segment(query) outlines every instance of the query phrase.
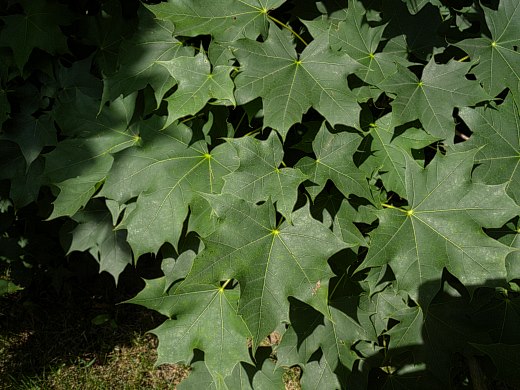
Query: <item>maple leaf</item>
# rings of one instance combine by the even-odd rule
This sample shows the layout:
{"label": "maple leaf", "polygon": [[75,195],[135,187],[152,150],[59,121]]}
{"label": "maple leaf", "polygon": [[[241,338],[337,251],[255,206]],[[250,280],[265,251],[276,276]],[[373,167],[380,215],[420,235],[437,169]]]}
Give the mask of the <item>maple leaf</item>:
{"label": "maple leaf", "polygon": [[167,292],[166,277],[146,281],[146,286],[140,293],[127,302],[142,305],[160,312],[170,318],[151,332],[159,337],[158,358],[157,364],[185,362],[189,364],[193,356],[194,349],[199,349],[205,352],[205,364],[216,383],[221,382],[232,373],[233,369],[240,361],[247,362],[251,361],[248,350],[247,339],[251,335],[242,319],[237,313],[237,306],[239,295],[238,289],[224,289],[217,285],[182,285]]}
{"label": "maple leaf", "polygon": [[10,140],[18,144],[26,161],[27,168],[36,160],[45,146],[52,146],[56,144],[56,132],[52,118],[48,115],[43,115],[38,118],[28,115],[17,115],[13,117],[13,121],[9,126],[5,126],[5,134],[1,135],[0,138]]}
{"label": "maple leaf", "polygon": [[[54,117],[64,134],[70,135],[67,139],[59,143],[53,151],[45,155],[45,175],[48,181],[60,189],[58,196],[54,203],[54,208],[50,219],[65,215],[72,216],[87,203],[109,171],[113,161],[112,154],[135,144],[136,140],[133,131],[127,128],[131,117],[128,107],[136,101],[131,99],[119,99],[115,101],[97,117],[98,106],[97,102],[78,91],[74,101],[62,104],[56,111]],[[71,116],[68,112],[75,112],[76,116]]]}
{"label": "maple leaf", "polygon": [[263,127],[271,127],[277,130],[284,138],[292,125],[301,121],[303,114],[312,106],[319,112],[333,125],[340,123],[353,126],[357,123],[360,107],[347,85],[347,76],[359,67],[348,55],[331,50],[327,40],[322,37],[314,40],[298,55],[294,47],[290,33],[271,24],[268,39],[264,43],[248,40],[239,40],[232,43],[232,49],[240,64],[240,72],[235,79],[236,89],[235,94],[238,104],[244,104],[258,97],[262,97],[263,102],[264,120]]}
{"label": "maple leaf", "polygon": [[304,157],[297,163],[296,167],[302,170],[316,186],[307,188],[313,198],[321,191],[328,180],[332,180],[338,189],[347,197],[352,193],[371,200],[371,196],[366,175],[355,165],[352,157],[357,150],[362,139],[357,133],[345,132],[331,134],[323,123],[312,144],[316,159],[308,157]]}
{"label": "maple leaf", "polygon": [[164,66],[175,80],[177,80],[178,88],[173,94],[165,99],[168,103],[168,119],[165,126],[167,126],[177,119],[190,114],[196,114],[211,99],[215,99],[219,104],[228,105],[235,105],[235,101],[233,93],[234,85],[229,74],[234,67],[229,66],[219,65],[211,69],[211,65],[206,57],[202,52],[193,57],[181,57],[175,58],[169,61],[158,61],[158,63]]}
{"label": "maple leaf", "polygon": [[398,134],[393,123],[393,114],[391,113],[375,121],[368,124],[369,130],[360,147],[368,156],[362,164],[360,168],[370,176],[377,170],[380,174],[386,189],[394,192],[403,197],[405,196],[405,177],[406,155],[412,156],[412,149],[419,150],[439,140],[420,129],[414,128],[409,128]]}
{"label": "maple leaf", "polygon": [[153,88],[156,100],[155,106],[158,107],[161,100],[166,92],[176,84],[176,80],[172,78],[170,74],[158,61],[167,61],[180,56],[193,56],[193,48],[183,46],[181,42],[174,37],[174,27],[170,22],[156,20],[149,11],[141,9],[138,28],[133,36],[123,41],[119,49],[118,62],[119,67],[116,72],[105,76],[104,83],[102,105],[107,101],[111,101],[121,95],[126,96],[149,85]]}
{"label": "maple leaf", "polygon": [[292,302],[291,303],[291,321],[294,325],[287,329],[277,349],[278,363],[284,365],[305,364],[320,346],[326,363],[333,371],[337,368],[339,363],[350,369],[359,358],[352,347],[360,340],[370,339],[368,333],[357,321],[333,306],[330,306],[330,319],[326,319],[319,313],[300,302]]}
{"label": "maple leaf", "polygon": [[520,204],[520,116],[518,104],[510,94],[502,105],[496,106],[492,105],[488,107],[466,108],[460,110],[459,115],[473,132],[469,140],[455,145],[455,150],[465,150],[477,148],[476,160],[477,166],[474,173],[474,179],[488,184],[497,184],[506,183],[506,192]]}
{"label": "maple leaf", "polygon": [[474,345],[477,349],[491,357],[498,371],[497,378],[498,378],[511,385],[516,387],[520,386],[520,380],[518,376],[518,373],[520,369],[520,361],[518,353],[520,346],[518,343],[512,345],[510,344],[499,343],[487,344],[479,344],[475,343]]}
{"label": "maple leaf", "polygon": [[240,38],[256,39],[260,34],[266,35],[269,23],[268,18],[268,11],[279,7],[286,0],[244,0],[237,2],[233,0],[181,0],[158,4],[148,7],[159,19],[171,21],[175,26],[176,34],[182,36],[193,36],[211,34],[216,41],[233,41]]}
{"label": "maple leaf", "polygon": [[464,78],[472,64],[451,61],[446,64],[436,64],[433,57],[425,67],[420,79],[416,77],[414,73],[401,65],[397,64],[397,72],[379,85],[382,89],[395,95],[395,99],[391,104],[393,108],[392,112],[397,125],[419,119],[425,130],[435,137],[452,140],[454,136],[454,121],[452,115],[454,107],[461,107],[470,106],[490,98],[476,82]]}
{"label": "maple leaf", "polygon": [[276,203],[277,209],[286,219],[290,221],[292,211],[297,199],[297,186],[307,178],[299,169],[282,167],[283,153],[282,145],[276,133],[272,131],[267,140],[263,141],[250,137],[245,137],[226,140],[236,148],[240,162],[238,169],[224,177],[225,184],[222,190],[223,193],[230,193],[248,201],[255,203],[261,201],[266,201],[269,197]]}
{"label": "maple leaf", "polygon": [[69,254],[74,251],[88,251],[100,264],[100,272],[106,271],[113,276],[117,284],[119,276],[128,264],[132,263],[133,259],[131,251],[126,239],[124,231],[114,229],[113,222],[110,214],[101,201],[97,200],[88,204],[86,208],[76,213],[73,218],[78,224],[70,233],[72,236],[72,240],[68,249]]}
{"label": "maple leaf", "polygon": [[406,4],[410,13],[415,15],[416,14],[425,6],[428,4],[434,4],[438,6],[442,5],[442,3],[438,0],[400,0],[402,1]]}
{"label": "maple leaf", "polygon": [[372,235],[371,246],[361,268],[389,264],[396,276],[398,288],[407,292],[425,310],[437,291],[434,285],[429,285],[428,291],[423,291],[419,298],[419,287],[430,281],[439,280],[444,267],[466,285],[475,285],[484,284],[491,279],[506,279],[505,257],[511,250],[504,245],[486,235],[481,227],[499,227],[518,213],[518,206],[505,193],[505,185],[490,186],[471,182],[470,177],[476,150],[460,153],[453,153],[446,156],[438,156],[423,170],[411,159],[407,159],[405,180],[406,188],[406,195],[409,205],[405,210],[392,207],[378,211],[379,225]]}
{"label": "maple leaf", "polygon": [[303,372],[300,382],[303,389],[341,389],[341,386],[337,377],[334,373],[332,368],[324,356],[318,361],[312,361],[304,365]]}
{"label": "maple leaf", "polygon": [[362,65],[361,69],[354,73],[365,83],[376,85],[395,72],[396,65],[396,61],[404,63],[400,58],[387,52],[378,52],[378,47],[386,26],[371,27],[366,18],[366,12],[362,4],[355,0],[349,0],[349,5],[344,19],[330,30],[330,43],[332,48],[341,50],[357,61]]}
{"label": "maple leaf", "polygon": [[325,282],[332,274],[326,262],[329,257],[346,246],[333,233],[322,224],[311,217],[307,207],[296,210],[291,217],[292,224],[284,222],[278,227],[275,223],[275,212],[272,203],[268,201],[259,206],[255,205],[229,194],[205,196],[219,220],[216,230],[204,240],[205,248],[195,260],[193,266],[184,283],[189,284],[220,281],[232,278],[239,281],[241,293],[238,313],[243,316],[253,336],[253,348],[257,348],[259,344],[280,322],[288,320],[289,306],[288,297],[293,296],[311,305],[327,314],[327,290]]}
{"label": "maple leaf", "polygon": [[496,11],[490,9],[484,6],[482,7],[488,27],[491,33],[491,38],[486,37],[467,39],[455,44],[468,53],[474,62],[478,62],[473,71],[486,90],[490,95],[495,96],[507,87],[515,87],[520,81],[520,53],[518,49],[520,42],[520,27],[518,21],[520,17],[520,3],[515,0],[501,0]]}
{"label": "maple leaf", "polygon": [[121,226],[128,230],[128,240],[136,256],[149,252],[157,252],[163,243],[168,242],[177,247],[183,224],[196,192],[219,192],[223,184],[222,176],[233,171],[238,165],[235,150],[230,144],[224,143],[209,151],[204,141],[192,142],[192,130],[183,124],[172,125],[164,129],[160,119],[155,119],[140,126],[140,142],[132,148],[117,154],[114,164],[99,195],[118,201],[122,204],[137,196],[135,208],[126,211]]}
{"label": "maple leaf", "polygon": [[9,15],[0,17],[6,25],[0,30],[0,46],[5,46],[10,47],[13,52],[15,62],[21,72],[26,64],[33,49],[37,48],[46,51],[51,54],[62,54],[68,51],[67,42],[66,38],[62,33],[60,29],[60,25],[67,25],[71,22],[71,17],[67,7],[57,4],[52,4],[43,0],[21,0],[17,2],[23,7],[24,14]]}

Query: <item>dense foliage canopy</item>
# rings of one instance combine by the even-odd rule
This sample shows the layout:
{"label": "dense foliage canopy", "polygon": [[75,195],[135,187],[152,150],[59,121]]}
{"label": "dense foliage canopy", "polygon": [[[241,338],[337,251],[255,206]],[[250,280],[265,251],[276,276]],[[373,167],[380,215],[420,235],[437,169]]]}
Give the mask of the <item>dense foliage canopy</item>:
{"label": "dense foliage canopy", "polygon": [[159,337],[158,363],[192,363],[192,374],[178,388],[283,389],[283,367],[300,366],[302,389],[439,388],[478,381],[479,374],[495,385],[520,387],[520,258],[519,249],[520,179],[520,2],[514,0],[217,0],[122,1],[0,0],[0,259],[11,280],[0,280],[0,292],[27,285],[38,268],[60,274],[45,248],[50,245],[44,234],[47,224],[59,223],[61,243],[67,252],[89,252],[117,282],[124,269],[153,256],[161,260],[162,277],[148,280],[144,289],[129,302],[153,309],[168,317],[153,333]]}

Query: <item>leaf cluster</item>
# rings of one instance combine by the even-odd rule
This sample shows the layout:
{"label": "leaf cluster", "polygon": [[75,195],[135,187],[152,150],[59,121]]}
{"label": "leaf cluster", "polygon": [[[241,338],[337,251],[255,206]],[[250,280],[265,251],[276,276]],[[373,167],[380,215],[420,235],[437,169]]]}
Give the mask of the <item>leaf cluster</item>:
{"label": "leaf cluster", "polygon": [[13,219],[1,224],[2,260],[9,266],[30,261],[31,254],[10,254],[14,239],[10,223],[37,205],[43,218],[60,223],[64,250],[90,253],[117,282],[123,270],[152,255],[160,259],[163,277],[147,280],[145,288],[130,301],[160,312],[168,319],[152,332],[159,337],[158,364],[183,362],[193,366],[192,374],[178,388],[283,389],[283,367],[300,366],[302,388],[437,388],[478,382],[480,373],[490,385],[517,386],[520,311],[519,288],[520,136],[520,6],[516,0],[478,1],[384,0],[174,0],[162,2],[104,1],[13,0],[0,2],[0,125],[0,194]]}

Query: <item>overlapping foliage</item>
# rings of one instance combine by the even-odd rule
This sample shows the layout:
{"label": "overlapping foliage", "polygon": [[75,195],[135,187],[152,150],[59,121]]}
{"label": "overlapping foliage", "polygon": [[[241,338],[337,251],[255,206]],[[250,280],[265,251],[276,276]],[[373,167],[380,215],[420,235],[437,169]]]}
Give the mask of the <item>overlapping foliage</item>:
{"label": "overlapping foliage", "polygon": [[1,9],[0,42],[0,153],[2,260],[14,269],[38,263],[38,247],[12,234],[17,217],[36,204],[44,218],[63,221],[62,238],[66,251],[89,251],[117,281],[122,271],[150,253],[162,260],[163,277],[147,280],[145,288],[130,301],[158,311],[169,318],[153,332],[159,337],[159,363],[191,362],[193,373],[179,388],[279,389],[284,367],[299,365],[302,389],[365,388],[438,388],[478,380],[476,372],[503,386],[519,386],[520,258],[518,252],[520,173],[520,3],[515,0],[320,0],[171,0],[154,4],[120,1],[3,0]]}

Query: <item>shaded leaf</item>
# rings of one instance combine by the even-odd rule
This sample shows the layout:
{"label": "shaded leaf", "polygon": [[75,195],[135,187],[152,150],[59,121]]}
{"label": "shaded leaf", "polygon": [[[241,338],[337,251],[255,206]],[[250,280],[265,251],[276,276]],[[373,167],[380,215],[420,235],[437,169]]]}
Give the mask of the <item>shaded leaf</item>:
{"label": "shaded leaf", "polygon": [[477,63],[473,71],[488,93],[494,97],[507,87],[514,88],[520,81],[520,53],[518,49],[520,42],[520,28],[517,21],[520,16],[520,3],[514,0],[501,0],[496,11],[483,6],[486,21],[491,34],[491,38],[487,37],[467,39],[455,44],[470,54],[471,60]]}
{"label": "shaded leaf", "polygon": [[428,290],[419,295],[419,287],[430,281],[439,280],[444,267],[466,285],[486,284],[490,279],[500,280],[506,278],[505,259],[510,249],[485,235],[481,227],[498,227],[518,213],[518,207],[505,193],[505,185],[489,186],[471,182],[470,177],[475,151],[462,153],[454,153],[447,156],[437,156],[425,170],[409,159],[406,166],[406,196],[410,205],[403,209],[391,207],[378,211],[379,226],[372,234],[371,246],[362,267],[380,266],[388,263],[395,274],[398,288],[406,291],[425,310],[437,291],[434,285],[429,284]]}
{"label": "shaded leaf", "polygon": [[7,15],[1,17],[5,25],[0,31],[0,46],[5,46],[10,47],[13,52],[15,62],[20,71],[24,68],[33,49],[37,48],[45,51],[51,54],[62,54],[68,51],[67,42],[66,38],[60,30],[60,25],[68,25],[71,21],[71,17],[67,7],[56,3],[43,0],[19,0],[18,2],[23,8],[24,14]]}
{"label": "shaded leaf", "polygon": [[455,150],[468,150],[474,148],[478,148],[475,161],[478,165],[475,169],[473,176],[475,180],[490,184],[500,184],[505,183],[507,193],[520,204],[520,113],[517,103],[510,94],[502,105],[496,106],[492,105],[488,107],[464,108],[460,110],[459,115],[473,132],[468,141],[455,146]]}
{"label": "shaded leaf", "polygon": [[184,47],[181,42],[174,37],[174,27],[170,22],[155,20],[149,11],[141,9],[138,28],[133,36],[123,41],[120,47],[118,59],[119,68],[116,72],[105,76],[102,102],[115,100],[120,95],[126,96],[149,85],[154,89],[156,102],[155,107],[159,106],[160,101],[166,92],[175,85],[176,81],[163,66],[159,65],[158,61],[170,60],[176,57],[193,55],[193,48]]}

